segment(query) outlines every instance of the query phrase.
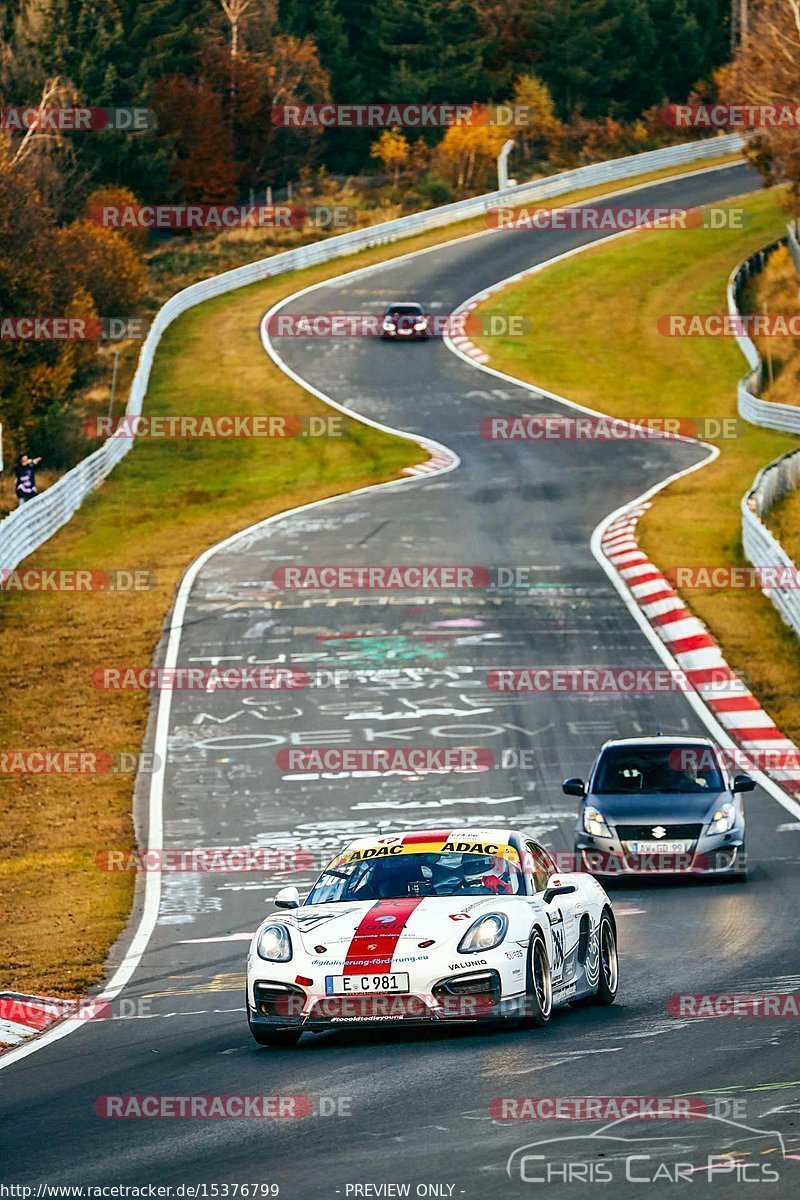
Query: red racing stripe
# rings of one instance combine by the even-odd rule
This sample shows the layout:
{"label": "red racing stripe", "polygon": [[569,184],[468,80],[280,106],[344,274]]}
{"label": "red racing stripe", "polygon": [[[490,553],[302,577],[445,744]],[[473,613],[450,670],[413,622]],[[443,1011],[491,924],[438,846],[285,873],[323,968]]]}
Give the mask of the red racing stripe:
{"label": "red racing stripe", "polygon": [[343,969],[345,974],[363,974],[381,970],[389,970],[397,943],[404,928],[417,906],[421,903],[422,897],[407,898],[377,901],[366,913],[356,930],[349,947]]}
{"label": "red racing stripe", "polygon": [[443,846],[451,837],[451,830],[438,830],[419,833],[413,833],[402,835],[402,844],[407,846],[409,845],[422,844],[434,842],[441,840]]}

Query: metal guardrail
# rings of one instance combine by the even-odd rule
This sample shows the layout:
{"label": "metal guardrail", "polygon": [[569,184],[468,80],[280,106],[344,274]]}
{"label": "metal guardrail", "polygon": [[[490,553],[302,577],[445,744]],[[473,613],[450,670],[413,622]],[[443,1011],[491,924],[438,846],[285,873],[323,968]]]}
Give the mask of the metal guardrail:
{"label": "metal guardrail", "polygon": [[[751,564],[760,568],[773,567],[786,570],[788,580],[797,578],[797,567],[778,540],[765,524],[764,519],[772,507],[800,484],[800,449],[784,455],[768,465],[758,475],[751,489],[742,500],[742,538],[745,556]],[[800,589],[789,587],[761,588],[794,631],[800,636]]]}
{"label": "metal guardrail", "polygon": [[787,225],[787,243],[791,257],[798,272],[800,275],[800,221],[796,218]]}
{"label": "metal guardrail", "polygon": [[[742,418],[753,424],[778,431],[800,435],[800,407],[762,399],[758,394],[763,386],[763,365],[757,349],[751,338],[745,334],[740,333],[736,335],[739,346],[748,362],[750,369],[738,384],[738,412]],[[778,247],[787,243],[787,237],[777,240],[748,258],[733,271],[728,281],[728,313],[733,316],[740,315],[740,302],[742,290],[749,279],[763,270],[766,260]]]}
{"label": "metal guardrail", "polygon": [[[783,455],[762,469],[741,502],[742,524],[742,541],[745,557],[754,567],[787,570],[787,579],[797,578],[797,568],[783,547],[764,522],[768,512],[800,483],[800,449]],[[751,368],[738,384],[738,410],[740,415],[751,423],[778,431],[800,435],[800,407],[762,400],[757,394],[763,385],[763,365],[755,344],[747,335],[739,334],[736,339]],[[762,271],[769,256],[780,246],[786,244],[800,272],[800,247],[797,224],[793,221],[787,228],[787,237],[771,243],[743,262],[731,275],[728,287],[728,306],[730,315],[738,315],[742,288],[752,276]],[[800,591],[791,587],[761,587],[764,592],[786,621],[800,637]]]}
{"label": "metal guardrail", "polygon": [[[141,349],[137,368],[131,387],[125,415],[140,416],[155,353],[162,334],[177,317],[203,301],[272,276],[297,270],[480,215],[500,204],[521,204],[544,200],[584,187],[624,180],[655,170],[711,160],[736,152],[744,144],[740,135],[734,134],[670,147],[578,168],[561,174],[402,217],[287,251],[196,283],[172,296],[156,315]],[[85,497],[98,486],[135,443],[129,438],[111,438],[51,487],[0,522],[0,569],[10,570],[39,547],[70,519]]]}

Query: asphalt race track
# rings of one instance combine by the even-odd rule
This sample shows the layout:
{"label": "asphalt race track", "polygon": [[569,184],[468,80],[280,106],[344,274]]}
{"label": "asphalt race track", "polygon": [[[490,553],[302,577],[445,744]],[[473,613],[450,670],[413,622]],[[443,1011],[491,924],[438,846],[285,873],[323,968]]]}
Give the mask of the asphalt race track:
{"label": "asphalt race track", "polygon": [[[184,665],[271,663],[322,672],[339,684],[291,691],[173,693],[164,815],[164,846],[273,846],[310,849],[320,860],[353,832],[499,823],[521,826],[558,851],[570,848],[574,803],[559,790],[563,776],[584,773],[604,738],[641,732],[705,733],[682,696],[503,695],[486,688],[486,670],[500,666],[659,666],[660,662],[589,550],[591,531],[608,512],[703,455],[685,442],[486,442],[478,432],[482,418],[512,413],[559,411],[559,406],[474,369],[436,340],[402,346],[365,339],[280,339],[274,348],[294,371],[341,404],[400,429],[426,434],[456,451],[462,466],[449,473],[335,501],[257,529],[208,559],[190,592],[178,660]],[[549,1028],[309,1035],[296,1050],[262,1050],[250,1039],[242,1003],[245,944],[279,883],[256,874],[165,874],[158,926],[122,998],[140,1002],[135,1017],[91,1022],[0,1070],[2,1180],[33,1185],[275,1183],[286,1200],[400,1194],[384,1185],[411,1184],[411,1193],[471,1198],[547,1194],[580,1200],[623,1153],[622,1142],[586,1141],[599,1122],[495,1121],[489,1103],[503,1096],[666,1096],[696,1093],[721,1102],[704,1121],[631,1122],[615,1135],[633,1139],[634,1182],[620,1168],[608,1192],[634,1199],[681,1186],[712,1196],[798,1194],[800,1094],[796,1024],[773,1019],[679,1020],[666,1010],[670,994],[798,990],[798,825],[774,799],[759,790],[748,798],[749,883],[613,887],[619,926],[621,981],[618,1003],[611,1009],[559,1010]],[[393,299],[414,299],[442,313],[499,279],[592,239],[586,232],[498,232],[432,250],[314,290],[287,305],[294,312],[374,312]],[[275,592],[271,575],[281,565],[328,564],[480,564],[532,568],[530,587],[475,592]],[[277,749],[295,745],[485,746],[498,764],[484,773],[407,778],[290,777],[275,764]],[[98,1097],[133,1094],[306,1095],[332,1114],[270,1121],[114,1119],[96,1115]],[[758,188],[756,173],[736,166],[640,189],[624,202],[699,205]],[[697,1145],[712,1155],[736,1150],[723,1169],[671,1183],[670,1165],[691,1159]],[[537,1185],[543,1164],[508,1157],[530,1142],[569,1136],[579,1140],[535,1152],[560,1160],[562,1174]]]}

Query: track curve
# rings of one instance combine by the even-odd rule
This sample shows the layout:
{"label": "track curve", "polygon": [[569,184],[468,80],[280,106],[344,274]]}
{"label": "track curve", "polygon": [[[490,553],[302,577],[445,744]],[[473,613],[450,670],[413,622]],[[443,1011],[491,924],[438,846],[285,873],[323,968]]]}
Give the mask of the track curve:
{"label": "track curve", "polygon": [[[519,823],[559,850],[569,847],[573,805],[559,792],[562,776],[584,772],[603,738],[635,731],[703,732],[682,697],[496,696],[482,685],[486,668],[505,665],[658,666],[658,660],[589,551],[590,535],[602,516],[704,453],[686,443],[483,442],[477,428],[487,414],[529,411],[530,391],[490,380],[437,344],[282,340],[277,351],[293,372],[348,409],[452,447],[462,463],[450,474],[341,498],[254,528],[223,545],[196,573],[180,626],[181,664],[268,662],[349,672],[376,667],[399,675],[294,694],[175,693],[171,707],[164,826],[165,846],[279,845],[329,850],[353,829],[406,829],[432,824]],[[614,1096],[728,1092],[745,1101],[748,1124],[781,1131],[793,1148],[798,1087],[787,1064],[798,1043],[791,1021],[680,1021],[667,1016],[666,999],[673,992],[795,990],[798,836],[775,801],[759,790],[748,803],[749,851],[755,868],[749,885],[647,886],[616,889],[621,945],[621,992],[614,1009],[564,1012],[544,1034],[520,1030],[312,1037],[294,1051],[261,1051],[249,1040],[242,1007],[243,935],[257,925],[276,886],[255,875],[165,876],[158,923],[123,995],[148,1007],[134,1019],[91,1023],[0,1070],[4,1181],[61,1184],[276,1182],[286,1200],[359,1195],[354,1185],[441,1184],[444,1196],[526,1195],[533,1185],[505,1170],[510,1153],[539,1138],[575,1133],[575,1124],[493,1122],[489,1102],[504,1095]],[[459,241],[323,284],[284,306],[294,312],[362,312],[407,295],[443,313],[496,280],[592,239],[592,234],[549,231],[529,237],[498,233]],[[280,565],[329,562],[530,565],[535,585],[513,594],[275,596],[267,584]],[[275,765],[275,749],[290,744],[381,745],[484,744],[508,764],[482,775],[440,779],[286,779]],[[95,1101],[104,1094],[268,1093],[338,1097],[351,1114],[292,1121],[115,1120],[96,1116]],[[752,171],[738,165],[635,189],[631,203],[696,206],[752,190],[759,183]],[[665,1156],[674,1159],[689,1138],[704,1136],[714,1151],[736,1143],[741,1161],[757,1161],[730,1128],[670,1130]],[[743,1189],[734,1172],[697,1187],[725,1197]],[[773,1195],[796,1189],[796,1162],[786,1161]],[[582,1197],[587,1180],[550,1184],[550,1194]],[[650,1196],[653,1184],[626,1182],[624,1196]],[[543,398],[536,411],[561,411],[557,403]]]}

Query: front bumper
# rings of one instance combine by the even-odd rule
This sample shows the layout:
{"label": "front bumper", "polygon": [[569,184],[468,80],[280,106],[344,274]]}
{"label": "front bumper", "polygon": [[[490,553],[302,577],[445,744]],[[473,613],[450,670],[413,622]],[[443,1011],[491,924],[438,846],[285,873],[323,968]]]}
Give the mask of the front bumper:
{"label": "front bumper", "polygon": [[381,337],[387,340],[407,341],[420,340],[427,340],[429,337],[429,330],[418,331],[413,329],[400,331],[396,330],[381,330]]}
{"label": "front bumper", "polygon": [[628,843],[615,836],[608,838],[595,837],[580,829],[576,830],[575,852],[577,861],[574,869],[602,878],[655,875],[660,876],[714,876],[737,875],[747,870],[744,827],[736,827],[725,834],[703,835],[689,843],[683,852],[674,854],[633,854]]}
{"label": "front bumper", "polygon": [[514,996],[503,996],[499,972],[490,971],[442,979],[428,992],[397,993],[381,995],[322,995],[311,993],[296,985],[267,980],[255,980],[248,988],[248,1018],[253,1029],[273,1030],[319,1031],[351,1025],[366,1026],[429,1026],[439,1024],[474,1024],[481,1021],[519,1019],[524,1010],[524,993]]}

